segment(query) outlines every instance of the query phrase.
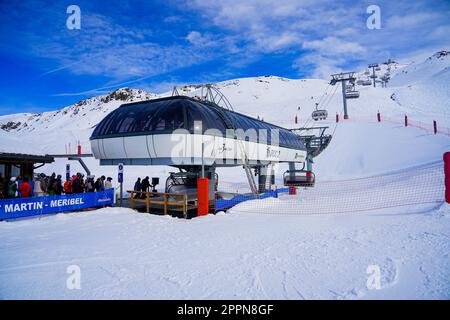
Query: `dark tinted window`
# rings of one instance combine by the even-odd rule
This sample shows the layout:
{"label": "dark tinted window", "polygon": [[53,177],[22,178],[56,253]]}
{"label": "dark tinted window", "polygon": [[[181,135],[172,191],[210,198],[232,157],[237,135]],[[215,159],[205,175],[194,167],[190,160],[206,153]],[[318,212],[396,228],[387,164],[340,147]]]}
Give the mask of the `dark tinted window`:
{"label": "dark tinted window", "polygon": [[223,121],[220,117],[215,110],[213,110],[206,106],[196,102],[190,101],[186,106],[187,129],[192,132],[194,131],[194,121],[202,121],[202,128],[203,132],[208,129],[216,129],[224,133],[225,133],[226,128]]}
{"label": "dark tinted window", "polygon": [[160,108],[153,118],[151,128],[150,126],[149,131],[171,131],[185,127],[184,105],[172,103],[171,105]]}
{"label": "dark tinted window", "polygon": [[[216,129],[225,134],[226,128],[224,121],[218,110],[199,102],[188,99],[180,98],[174,99],[167,99],[123,106],[110,113],[99,124],[94,131],[93,137],[105,135],[121,134],[137,132],[166,131],[172,131],[181,128],[185,128],[193,132],[194,130],[194,121],[202,121],[202,126],[203,132],[208,129]],[[262,143],[272,143],[272,134],[277,130],[279,134],[279,142],[280,146],[300,148],[298,149],[305,149],[295,134],[289,131],[255,119],[229,111],[224,110],[225,115],[232,123],[232,127],[243,130],[248,133],[248,130],[255,130],[257,135],[256,138],[252,132],[251,140],[257,139]],[[267,133],[259,130],[266,129]]]}

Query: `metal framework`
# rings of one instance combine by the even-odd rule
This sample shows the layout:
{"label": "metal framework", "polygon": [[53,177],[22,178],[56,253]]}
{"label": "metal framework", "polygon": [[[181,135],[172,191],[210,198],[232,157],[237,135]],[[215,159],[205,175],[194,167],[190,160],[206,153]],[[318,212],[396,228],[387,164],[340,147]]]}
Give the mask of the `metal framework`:
{"label": "metal framework", "polygon": [[[332,134],[326,134],[326,130],[330,127],[326,126],[321,127],[304,127],[291,129],[292,132],[298,133],[300,139],[304,144],[307,149],[307,153],[309,157],[313,158],[319,155],[329,144],[332,138]],[[312,131],[317,131],[317,134],[308,134]],[[307,134],[300,135],[302,132]]]}
{"label": "metal framework", "polygon": [[367,67],[372,68],[372,75],[369,77],[373,79],[373,85],[375,89],[376,86],[376,82],[375,80],[377,77],[375,73],[375,69],[379,67],[379,65],[377,64],[371,64]]}
{"label": "metal framework", "polygon": [[[234,111],[233,107],[227,98],[215,87],[211,84],[200,85],[200,97],[197,97],[202,101],[211,103],[212,107],[219,111],[219,114],[225,122],[228,127],[231,128],[236,129],[232,121],[228,117],[226,113],[221,111],[220,108],[222,108],[230,111]],[[258,187],[254,179],[248,156],[245,151],[245,147],[243,143],[242,137],[236,137],[240,151],[244,169],[249,183],[250,188],[253,194],[258,198],[259,196]],[[172,96],[180,94],[175,86],[172,93]],[[216,106],[221,107],[217,109]],[[237,132],[236,130],[233,131]]]}
{"label": "metal framework", "polygon": [[348,114],[347,105],[347,98],[346,90],[347,82],[349,82],[354,85],[356,79],[354,75],[356,73],[354,72],[344,72],[346,73],[332,74],[331,76],[332,78],[330,82],[331,85],[335,85],[339,82],[341,83],[342,87],[343,104],[344,110],[344,119],[348,119],[349,118]]}

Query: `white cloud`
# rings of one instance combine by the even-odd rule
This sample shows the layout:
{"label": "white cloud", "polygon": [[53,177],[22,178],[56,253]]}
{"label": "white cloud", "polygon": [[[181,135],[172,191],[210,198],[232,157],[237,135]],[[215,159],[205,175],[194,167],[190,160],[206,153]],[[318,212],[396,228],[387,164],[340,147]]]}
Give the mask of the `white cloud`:
{"label": "white cloud", "polygon": [[213,1],[193,0],[185,3],[185,6],[201,14],[215,26],[227,31],[227,35],[240,35],[239,47],[249,54],[270,54],[274,51],[285,50],[298,50],[299,58],[292,64],[297,68],[301,68],[303,75],[306,68],[313,68],[312,74],[317,76],[347,68],[361,65],[363,59],[367,63],[400,56],[407,54],[412,55],[426,47],[430,52],[440,44],[444,47],[448,42],[448,35],[450,7],[444,0],[394,1],[378,1],[377,5],[381,6],[382,30],[368,30],[366,26],[367,13],[366,8],[370,3],[356,3],[352,1],[337,2],[333,0],[307,1],[286,0],[282,1],[260,0],[219,0]]}
{"label": "white cloud", "polygon": [[321,40],[307,41],[303,43],[303,49],[311,49],[320,51],[323,56],[332,56],[350,54],[358,54],[366,52],[366,49],[356,42],[348,41],[334,37],[327,37]]}

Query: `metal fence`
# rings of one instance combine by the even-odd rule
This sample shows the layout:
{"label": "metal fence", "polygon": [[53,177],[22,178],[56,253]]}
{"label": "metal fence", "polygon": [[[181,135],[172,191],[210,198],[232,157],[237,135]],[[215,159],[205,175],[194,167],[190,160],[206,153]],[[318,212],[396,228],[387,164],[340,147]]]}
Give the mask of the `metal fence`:
{"label": "metal fence", "polygon": [[317,181],[315,187],[311,188],[298,189],[297,195],[280,194],[279,198],[244,202],[233,208],[232,212],[247,212],[263,214],[289,214],[296,215],[319,214],[333,214],[369,211],[388,208],[401,207],[412,207],[424,209],[431,209],[444,202],[445,194],[443,161],[436,162],[425,165],[380,175],[357,179],[334,181]]}

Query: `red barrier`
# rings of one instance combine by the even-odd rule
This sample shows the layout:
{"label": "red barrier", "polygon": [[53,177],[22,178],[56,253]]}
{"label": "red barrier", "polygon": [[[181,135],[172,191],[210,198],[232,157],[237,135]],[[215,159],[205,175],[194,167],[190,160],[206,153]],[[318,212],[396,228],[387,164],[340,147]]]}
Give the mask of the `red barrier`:
{"label": "red barrier", "polygon": [[406,114],[405,115],[405,121],[404,119],[405,127],[409,126],[408,125],[408,118]]}
{"label": "red barrier", "polygon": [[450,203],[450,152],[446,152],[443,156],[444,161],[444,165],[445,183],[445,198],[447,203]]}
{"label": "red barrier", "polygon": [[381,115],[379,111],[377,114],[377,118],[378,122],[381,122]]}
{"label": "red barrier", "polygon": [[77,148],[77,154],[80,155],[82,154],[82,150],[81,145],[80,143]]}
{"label": "red barrier", "polygon": [[208,183],[209,183],[207,178],[198,178],[197,180],[198,202],[198,216],[208,215],[209,211],[209,200]]}
{"label": "red barrier", "polygon": [[434,120],[433,122],[434,134],[437,134],[437,122]]}
{"label": "red barrier", "polygon": [[296,195],[297,191],[296,187],[294,186],[290,186],[289,189],[289,195]]}
{"label": "red barrier", "polygon": [[339,114],[336,114],[336,123],[340,122],[339,121]]}

